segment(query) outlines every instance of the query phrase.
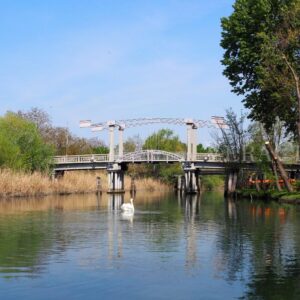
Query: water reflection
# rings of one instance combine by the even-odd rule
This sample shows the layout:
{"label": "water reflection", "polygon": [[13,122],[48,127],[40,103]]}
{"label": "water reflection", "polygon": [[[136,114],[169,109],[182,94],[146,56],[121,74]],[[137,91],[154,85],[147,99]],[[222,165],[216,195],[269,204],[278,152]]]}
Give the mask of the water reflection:
{"label": "water reflection", "polygon": [[121,206],[124,202],[124,195],[123,193],[121,194],[108,194],[107,197],[107,206],[109,211],[112,211],[117,212],[120,208]]}
{"label": "water reflection", "polygon": [[228,218],[229,217],[231,219],[236,219],[237,217],[237,213],[235,200],[231,199],[226,199],[225,201],[225,205],[227,205]]}
{"label": "water reflection", "polygon": [[[174,298],[186,295],[196,298],[200,292],[204,299],[214,294],[217,285],[221,298],[271,299],[276,291],[279,299],[295,299],[299,298],[300,266],[300,207],[278,205],[274,203],[270,203],[224,200],[222,195],[211,193],[201,195],[179,196],[168,194],[138,194],[135,200],[135,215],[120,211],[121,204],[128,201],[130,195],[80,195],[68,197],[52,197],[40,199],[17,199],[0,201],[0,287],[3,294],[3,277],[38,277],[33,280],[42,280],[50,277],[54,284],[60,284],[60,279],[53,276],[59,269],[70,270],[69,276],[76,285],[91,274],[98,278],[92,289],[100,288],[102,280],[108,285],[117,286],[121,297],[126,291],[126,296],[137,296],[137,290],[147,287],[148,282],[156,284],[159,290],[181,281],[183,285],[176,289],[177,293],[169,296]],[[132,291],[128,291],[128,273],[140,283]],[[4,299],[9,299],[9,294],[4,294]],[[17,288],[21,281],[13,283]],[[86,282],[86,289],[91,282]],[[192,290],[197,291],[193,297]]]}
{"label": "water reflection", "polygon": [[200,213],[200,195],[184,195],[186,196],[181,196],[182,198],[180,202],[182,206],[184,206],[185,225],[186,243],[186,251],[185,255],[186,259],[185,265],[186,269],[191,270],[197,266],[198,261],[197,252],[198,254],[197,247],[199,230],[195,221],[196,216]]}

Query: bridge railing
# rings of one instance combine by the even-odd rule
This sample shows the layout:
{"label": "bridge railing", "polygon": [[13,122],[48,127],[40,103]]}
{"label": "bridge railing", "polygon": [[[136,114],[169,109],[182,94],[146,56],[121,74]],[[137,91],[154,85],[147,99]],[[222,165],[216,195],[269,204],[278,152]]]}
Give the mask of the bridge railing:
{"label": "bridge railing", "polygon": [[75,163],[82,163],[101,162],[107,162],[108,160],[108,155],[106,154],[90,154],[86,155],[76,155],[58,156],[54,156],[53,159],[54,164],[58,164]]}
{"label": "bridge railing", "polygon": [[[116,156],[115,158],[117,162],[177,162],[175,161],[181,162],[186,160],[186,153],[171,153],[163,151],[157,150],[144,150],[130,153],[127,153],[121,157]],[[58,165],[61,164],[82,164],[98,162],[109,162],[109,154],[88,154],[86,155],[77,155],[57,156],[53,157],[53,163]],[[234,162],[234,161],[227,158],[222,154],[218,153],[197,153],[196,156],[195,162],[218,162],[220,163],[229,161]],[[281,157],[281,161],[286,164],[299,163],[295,157]],[[251,155],[246,155],[243,161],[245,163],[252,163],[254,162]]]}
{"label": "bridge railing", "polygon": [[138,151],[125,154],[122,158],[119,158],[120,161],[129,162],[149,162],[147,163],[156,162],[176,162],[183,161],[184,157],[180,154],[176,153],[172,153],[160,150],[141,150],[143,151]]}
{"label": "bridge railing", "polygon": [[201,161],[218,162],[224,162],[224,156],[222,154],[216,153],[197,153],[196,156],[196,161]]}

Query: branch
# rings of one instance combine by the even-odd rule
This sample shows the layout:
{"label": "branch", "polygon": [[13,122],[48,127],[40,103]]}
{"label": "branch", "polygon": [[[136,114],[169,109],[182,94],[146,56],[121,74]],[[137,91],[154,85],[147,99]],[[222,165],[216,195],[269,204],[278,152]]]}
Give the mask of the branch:
{"label": "branch", "polygon": [[284,55],[286,54],[282,54],[282,56],[288,67],[292,73],[296,86],[296,88],[298,103],[300,100],[300,91],[299,82],[299,78],[296,72],[289,61],[288,60],[286,56]]}

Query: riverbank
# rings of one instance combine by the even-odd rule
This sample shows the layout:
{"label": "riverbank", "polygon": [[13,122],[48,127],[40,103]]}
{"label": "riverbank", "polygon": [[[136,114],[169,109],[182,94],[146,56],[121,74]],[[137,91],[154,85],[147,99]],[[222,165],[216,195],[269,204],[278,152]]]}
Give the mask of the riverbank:
{"label": "riverbank", "polygon": [[238,190],[236,191],[237,197],[241,198],[254,199],[273,200],[277,201],[281,203],[296,204],[300,204],[300,192],[298,191],[297,191],[290,193],[286,191],[268,190],[264,190],[258,191],[254,189],[241,189],[243,190]]}
{"label": "riverbank", "polygon": [[[44,196],[51,195],[60,195],[75,194],[92,193],[97,191],[96,180],[97,175],[101,178],[101,184],[103,193],[108,190],[106,173],[102,171],[66,172],[62,178],[53,180],[46,175],[37,172],[30,174],[23,172],[16,172],[8,169],[0,170],[0,198],[19,197]],[[137,190],[151,191],[162,191],[171,189],[172,187],[158,180],[155,180],[151,178],[144,178],[142,179],[136,179],[135,182]],[[125,176],[124,186],[126,191],[130,191],[131,180],[129,176]]]}

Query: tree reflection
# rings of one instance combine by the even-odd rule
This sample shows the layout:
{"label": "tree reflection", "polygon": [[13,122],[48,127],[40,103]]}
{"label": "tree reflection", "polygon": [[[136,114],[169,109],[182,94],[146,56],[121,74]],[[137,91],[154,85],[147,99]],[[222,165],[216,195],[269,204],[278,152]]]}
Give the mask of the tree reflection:
{"label": "tree reflection", "polygon": [[0,272],[4,274],[5,277],[19,276],[23,273],[35,275],[43,271],[43,266],[40,262],[44,260],[45,255],[47,255],[48,249],[51,248],[53,241],[53,232],[51,224],[52,215],[49,215],[47,219],[41,217],[40,214],[31,214],[26,216],[5,216],[0,219]]}
{"label": "tree reflection", "polygon": [[[292,212],[296,208],[288,207],[282,207],[275,203],[265,203],[257,202],[251,204],[247,202],[233,202],[230,200],[225,201],[225,214],[224,227],[218,235],[219,239],[217,243],[217,260],[224,262],[221,268],[217,269],[218,272],[223,272],[229,283],[238,280],[247,280],[247,291],[243,297],[249,299],[299,299],[299,282],[300,277],[299,254],[299,220],[297,222]],[[295,231],[298,231],[295,236]]]}
{"label": "tree reflection", "polygon": [[[135,200],[135,218],[126,218],[121,214],[120,207],[124,200],[123,195],[82,196],[39,201],[35,200],[12,201],[0,204],[0,276],[25,276],[38,275],[44,271],[49,261],[56,262],[58,257],[70,258],[82,268],[118,269],[127,267],[132,263],[145,262],[149,270],[162,267],[161,262],[166,270],[175,268],[188,278],[198,276],[202,281],[214,279],[210,277],[204,280],[202,275],[213,270],[213,276],[225,281],[224,285],[236,283],[245,287],[242,299],[299,299],[300,265],[300,229],[299,208],[291,206],[283,206],[273,203],[224,200],[223,196],[212,193],[203,194],[200,198],[195,195],[177,197],[173,195],[144,195],[140,193]],[[125,196],[127,202],[129,196]]]}

